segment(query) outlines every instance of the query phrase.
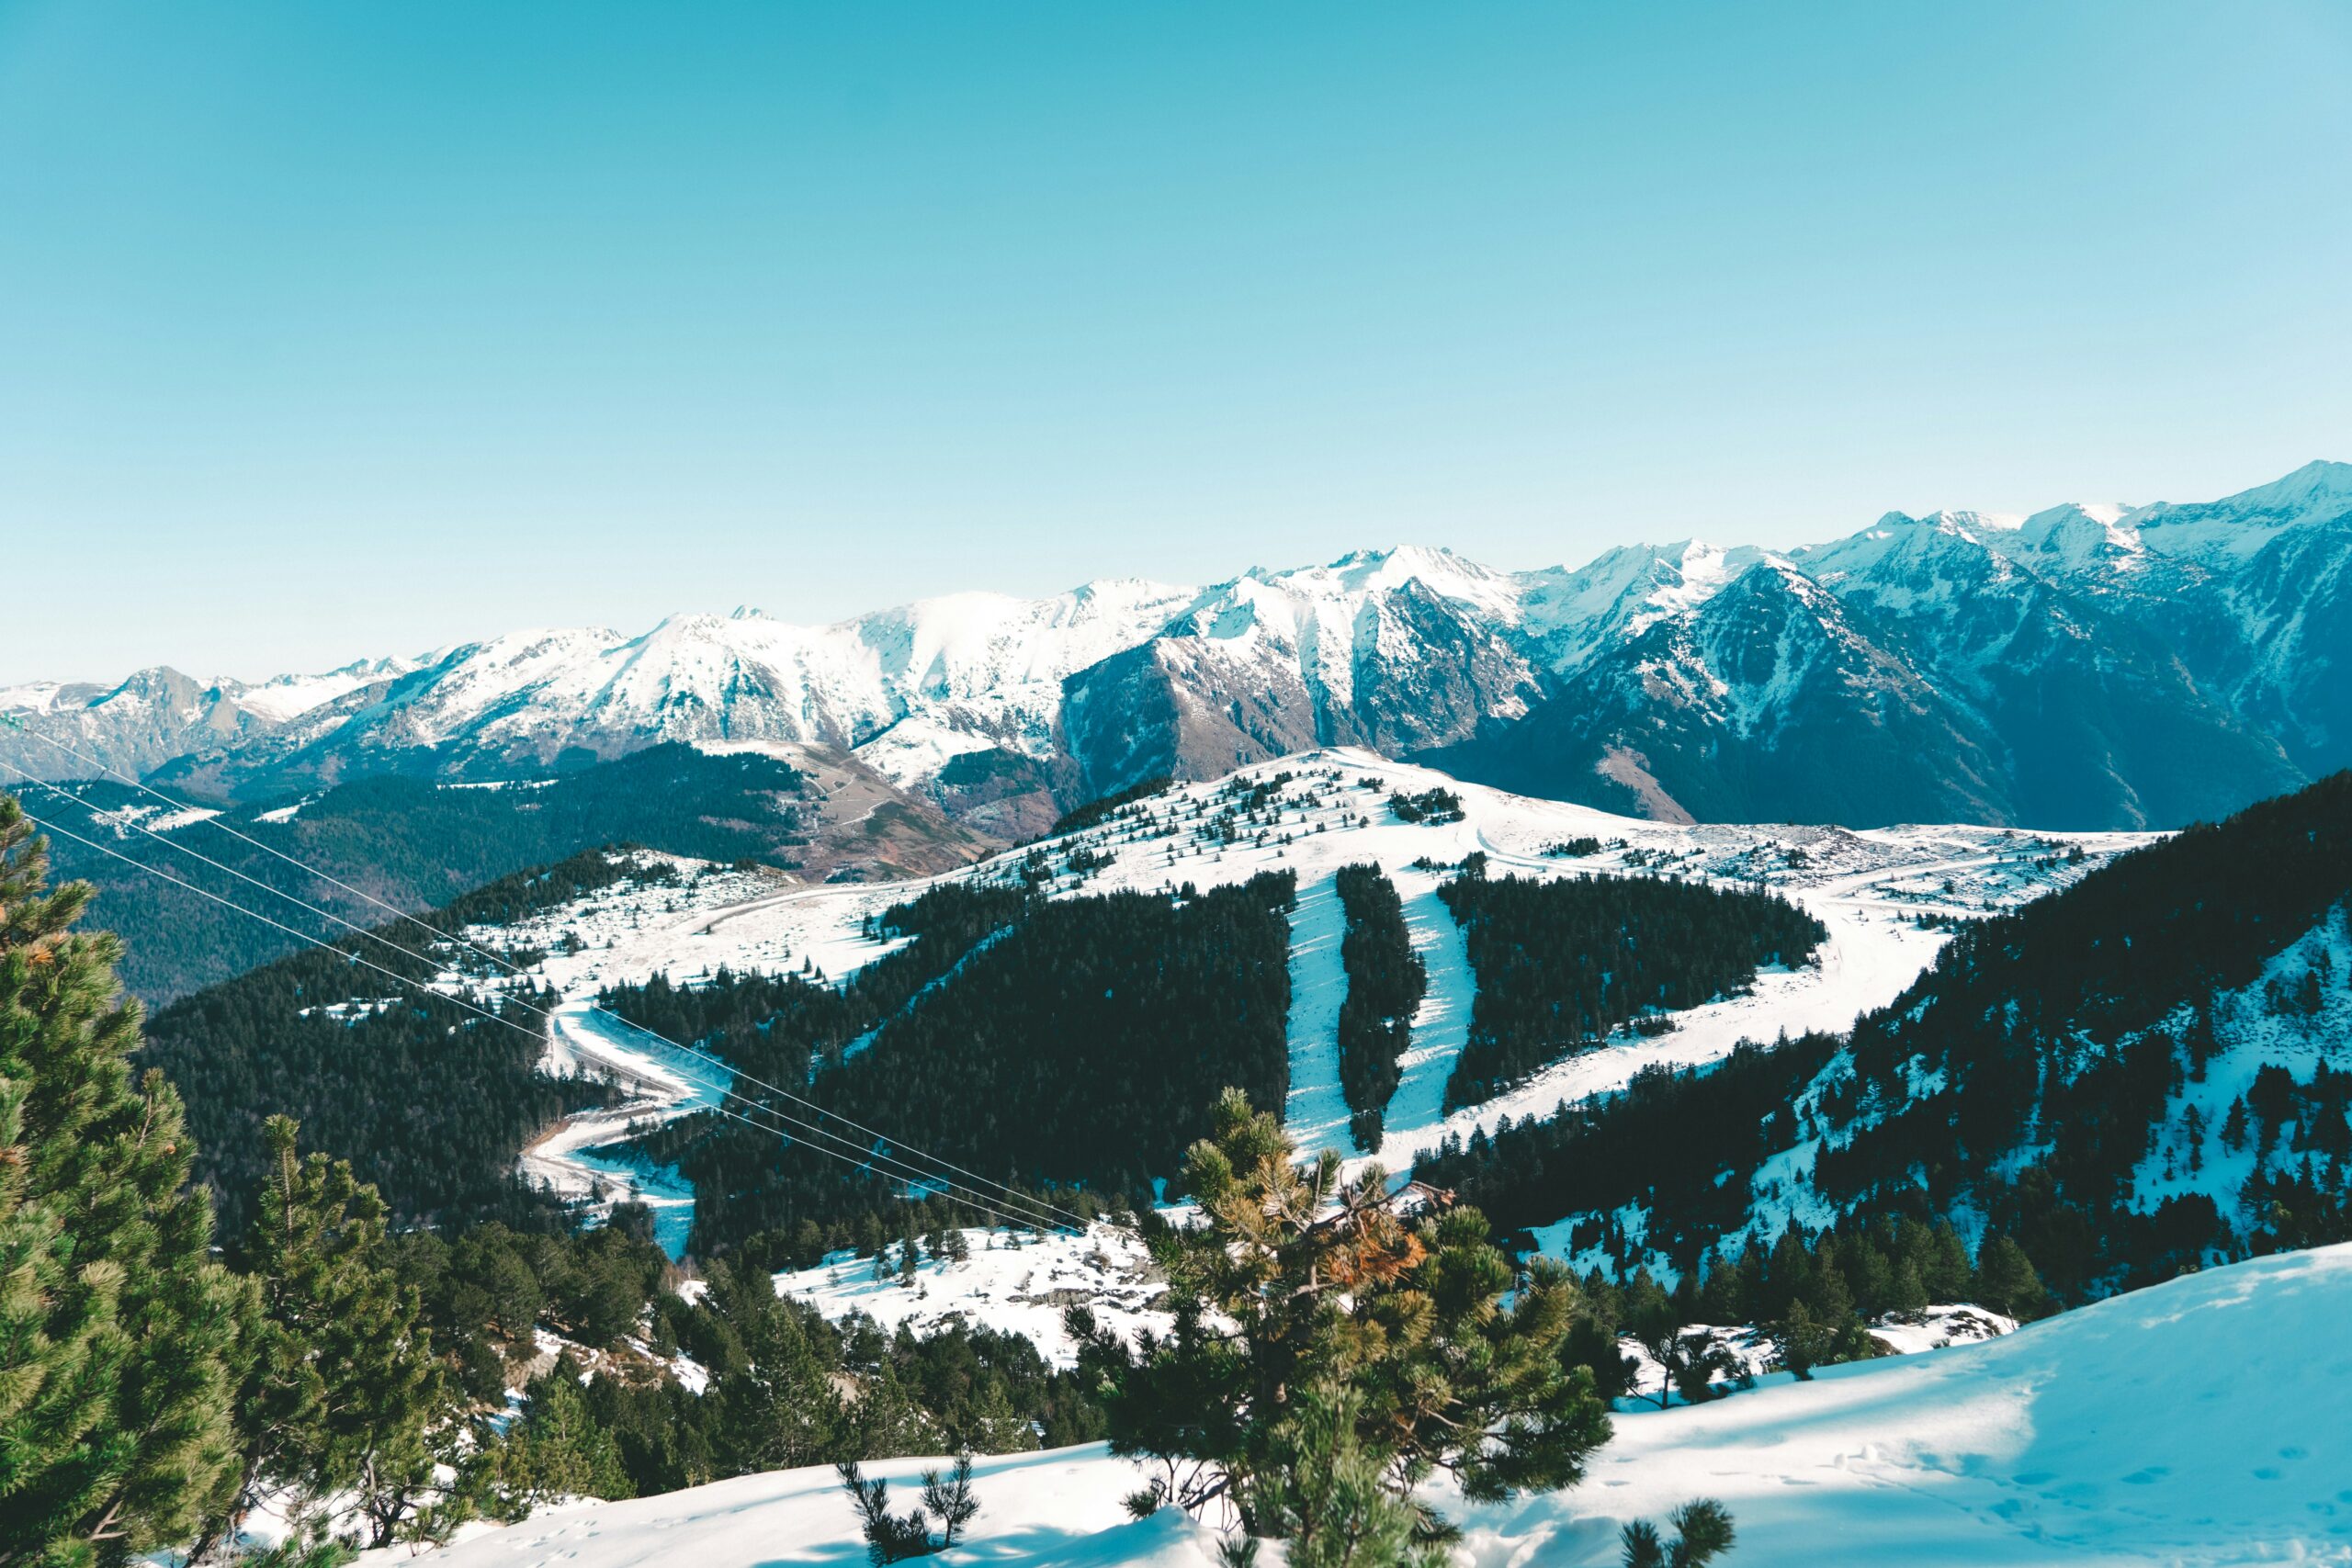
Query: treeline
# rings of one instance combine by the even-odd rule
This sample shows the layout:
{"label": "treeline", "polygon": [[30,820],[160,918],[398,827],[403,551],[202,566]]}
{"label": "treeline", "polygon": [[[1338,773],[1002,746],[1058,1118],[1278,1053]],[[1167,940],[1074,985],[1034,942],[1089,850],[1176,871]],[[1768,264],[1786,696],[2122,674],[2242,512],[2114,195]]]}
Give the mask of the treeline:
{"label": "treeline", "polygon": [[1679,1394],[1687,1404],[1702,1403],[1750,1385],[1752,1371],[1720,1337],[1724,1328],[1750,1329],[1771,1367],[1807,1381],[1817,1367],[1882,1357],[1888,1349],[1871,1331],[1873,1320],[1913,1321],[1929,1306],[1973,1303],[2026,1321],[2054,1309],[2022,1249],[2006,1236],[1987,1236],[1975,1257],[1951,1224],[1928,1224],[1906,1218],[1851,1221],[1823,1231],[1786,1225],[1769,1247],[1751,1237],[1738,1253],[1711,1253],[1669,1291],[1643,1266],[1612,1277],[1596,1269],[1584,1280],[1584,1294],[1607,1329],[1635,1341],[1657,1365],[1656,1382],[1636,1387],[1630,1357],[1600,1373],[1604,1390],[1654,1399],[1663,1409]]}
{"label": "treeline", "polygon": [[[447,1238],[429,1231],[396,1236],[390,1254],[401,1281],[414,1289],[458,1398],[483,1411],[502,1408],[510,1387],[526,1391],[522,1417],[488,1478],[513,1501],[580,1493],[609,1499],[651,1495],[763,1470],[941,1451],[1007,1452],[1092,1440],[1102,1434],[1102,1414],[1076,1379],[1049,1368],[1028,1338],[956,1322],[929,1336],[884,1331],[861,1314],[836,1325],[803,1302],[778,1296],[764,1268],[747,1260],[714,1265],[691,1301],[653,1238],[647,1211],[624,1203],[605,1226],[577,1235],[522,1235],[492,1223]],[[544,1326],[571,1343],[555,1354],[540,1349],[533,1331]],[[698,1386],[676,1375],[678,1357],[691,1359]]]}
{"label": "treeline", "polygon": [[[902,1140],[934,1171],[943,1161],[1069,1207],[1079,1188],[1105,1201],[1149,1203],[1155,1181],[1173,1178],[1218,1089],[1236,1084],[1273,1103],[1287,1092],[1288,919],[1295,879],[1287,871],[1175,898],[1128,892],[1024,905],[1025,917],[965,953],[948,976],[881,1021],[869,1041],[816,1073],[805,1095],[828,1111]],[[728,1119],[701,1115],[664,1126],[645,1145],[695,1181],[697,1198],[694,1250],[707,1257],[766,1233],[898,1213],[901,1181],[886,1164],[857,1169],[804,1142],[788,1143]],[[750,1021],[710,1038],[716,1050],[730,1055],[762,1038],[779,1071],[807,1060],[776,1061],[775,1033]],[[978,1221],[990,1211],[936,1184],[925,1196]]]}
{"label": "treeline", "polygon": [[906,945],[862,967],[838,986],[812,970],[777,975],[720,969],[705,984],[681,987],[659,974],[645,982],[607,987],[598,994],[601,1007],[668,1039],[711,1050],[752,1077],[791,1086],[807,1083],[820,1064],[838,1060],[845,1047],[906,1006],[984,941],[1001,934],[1026,918],[1037,903],[1023,888],[946,882],[869,921],[869,936],[910,938]]}
{"label": "treeline", "polygon": [[1613,1030],[1651,1013],[1695,1006],[1743,987],[1767,963],[1795,966],[1808,961],[1826,932],[1818,920],[1775,895],[1650,877],[1490,878],[1476,855],[1440,892],[1464,930],[1477,987],[1469,1036],[1446,1089],[1448,1109],[1480,1103],[1560,1057],[1597,1043]]}
{"label": "treeline", "polygon": [[1346,919],[1341,954],[1348,983],[1337,1025],[1342,1094],[1351,1110],[1350,1134],[1359,1149],[1376,1153],[1382,1141],[1385,1111],[1400,1080],[1400,1060],[1409,1045],[1410,1025],[1426,990],[1426,966],[1412,946],[1401,900],[1394,885],[1375,863],[1343,865],[1334,878]]}
{"label": "treeline", "polygon": [[[1647,1211],[1643,1241],[1680,1272],[1690,1273],[1719,1238],[1745,1225],[1751,1202],[1750,1177],[1763,1159],[1796,1140],[1797,1124],[1789,1106],[1838,1048],[1835,1037],[1811,1034],[1769,1048],[1744,1042],[1718,1064],[1677,1071],[1658,1065],[1643,1068],[1620,1091],[1557,1107],[1549,1118],[1499,1119],[1493,1134],[1475,1130],[1466,1141],[1452,1134],[1414,1167],[1415,1177],[1479,1207],[1505,1232],[1525,1232],[1571,1214],[1608,1213],[1638,1202]],[[1631,1251],[1624,1258],[1628,1273],[1640,1258]]]}
{"label": "treeline", "polygon": [[[213,1191],[224,1235],[242,1233],[262,1175],[260,1125],[272,1113],[289,1114],[379,1190],[397,1223],[448,1222],[495,1215],[521,1224],[552,1224],[547,1205],[513,1175],[518,1151],[539,1129],[570,1111],[605,1101],[606,1090],[589,1079],[553,1079],[537,1071],[545,1023],[538,1012],[557,998],[527,979],[472,991],[465,1001],[422,985],[447,966],[479,972],[495,967],[405,921],[379,928],[390,943],[427,956],[422,964],[388,945],[354,935],[328,949],[308,948],[166,1007],[149,1021],[141,1062],[162,1069],[184,1096],[190,1129],[203,1153],[196,1170]],[[659,880],[673,875],[668,866],[594,852],[496,881],[422,919],[435,930],[456,932],[475,920],[514,919],[632,876]]]}
{"label": "treeline", "polygon": [[[2110,863],[2066,891],[1958,932],[1928,974],[1892,1006],[1859,1022],[1850,1040],[1853,1070],[1823,1095],[1828,1130],[1815,1180],[1833,1201],[1849,1208],[1921,1202],[1937,1213],[1973,1203],[2021,1239],[2053,1287],[2072,1301],[2161,1278],[2214,1257],[2345,1236],[2347,1162],[2333,1149],[2344,1109],[2343,1077],[2326,1070],[2303,1078],[2278,1062],[2259,1072],[2263,1150],[2306,1156],[2296,1169],[2256,1168],[2226,1214],[2209,1194],[2191,1192],[2146,1204],[2133,1192],[2134,1172],[2155,1149],[2185,1086],[2202,1081],[2216,1045],[2209,1003],[2217,993],[2253,986],[2277,953],[2352,896],[2352,774],[2338,773],[2293,795],[2255,805],[2219,826],[2199,826]],[[2316,1005],[2319,976],[2267,998],[2288,1037]],[[2015,1182],[1987,1174],[2003,1154],[2046,1142],[2047,1156]],[[2293,1204],[2279,1204],[2274,1188],[2295,1189]]]}
{"label": "treeline", "polygon": [[[755,861],[789,867],[807,836],[806,777],[785,762],[755,752],[715,756],[673,742],[549,778],[490,787],[455,787],[418,778],[371,775],[311,796],[229,804],[217,825],[196,821],[172,829],[169,837],[217,863],[355,921],[373,924],[384,912],[363,897],[311,876],[270,851],[324,871],[364,894],[415,912],[525,867],[562,860],[590,848],[620,841],[722,863]],[[159,1003],[233,976],[301,944],[288,934],[61,837],[51,848],[60,875],[87,879],[100,890],[97,919],[126,939],[123,978],[136,995]],[[93,819],[96,812],[164,812],[153,796],[107,779],[61,785],[76,798],[70,804],[47,787],[27,789],[28,809],[194,886],[284,919],[284,911],[266,892],[136,831]],[[317,926],[314,916],[287,922]]]}
{"label": "treeline", "polygon": [[[2046,1315],[2056,1306],[2019,1247],[1996,1233],[1987,1235],[1974,1253],[1950,1221],[1882,1215],[1847,1218],[1831,1227],[1784,1226],[1767,1243],[1751,1235],[1735,1253],[1711,1250],[1669,1290],[1661,1289],[1679,1325],[1781,1325],[1802,1305],[1816,1321],[1838,1325],[1923,1311],[1932,1305],[1976,1304],[2024,1321]],[[1604,1275],[1589,1276],[1584,1289],[1614,1322],[1631,1322],[1645,1270],[1635,1269],[1613,1282]],[[1562,1251],[1611,1250],[1607,1218],[1579,1222]]]}
{"label": "treeline", "polygon": [[1175,784],[1171,775],[1160,775],[1144,780],[1078,807],[1061,815],[1045,837],[1055,838],[1080,831],[1107,820],[1135,803],[1167,793]]}

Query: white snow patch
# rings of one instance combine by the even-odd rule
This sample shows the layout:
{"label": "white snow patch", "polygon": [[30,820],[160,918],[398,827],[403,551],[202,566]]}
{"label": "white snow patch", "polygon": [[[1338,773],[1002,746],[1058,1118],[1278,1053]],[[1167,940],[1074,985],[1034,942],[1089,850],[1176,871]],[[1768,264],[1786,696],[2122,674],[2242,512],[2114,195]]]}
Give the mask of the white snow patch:
{"label": "white snow patch", "polygon": [[[2259,1258],[2120,1297],[1984,1342],[1821,1371],[1806,1384],[1775,1374],[1755,1391],[1695,1407],[1615,1416],[1613,1438],[1576,1489],[1472,1506],[1437,1486],[1430,1498],[1465,1529],[1454,1560],[1464,1568],[1596,1568],[1619,1562],[1619,1528],[1703,1495],[1721,1499],[1736,1517],[1740,1568],[2013,1568],[2164,1562],[2193,1568],[2266,1562],[2352,1562],[2352,1502],[2342,1463],[2341,1409],[2352,1388],[2341,1326],[2352,1311],[2352,1246]],[[853,1562],[864,1556],[850,1511],[829,1468],[753,1476],[628,1503],[567,1506],[439,1553],[454,1568],[746,1568],[782,1562]],[[1004,1565],[1206,1567],[1215,1562],[1212,1536],[1170,1511],[1129,1523],[1117,1500],[1140,1483],[1139,1469],[1095,1446],[979,1461],[980,1513],[965,1560]],[[900,1489],[933,1461],[906,1460],[869,1466]]]}

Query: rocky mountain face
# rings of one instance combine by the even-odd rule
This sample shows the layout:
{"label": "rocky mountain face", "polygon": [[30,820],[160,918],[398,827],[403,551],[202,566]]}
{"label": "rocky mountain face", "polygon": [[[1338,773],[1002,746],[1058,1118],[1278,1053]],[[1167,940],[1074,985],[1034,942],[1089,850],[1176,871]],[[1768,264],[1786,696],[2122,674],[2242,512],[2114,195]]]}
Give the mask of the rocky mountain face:
{"label": "rocky mountain face", "polygon": [[212,795],[285,791],[377,772],[467,779],[543,774],[666,740],[830,746],[989,839],[1027,837],[1069,806],[1159,773],[1208,777],[1247,761],[1319,745],[1362,745],[1520,791],[1674,818],[1881,822],[1955,818],[2058,827],[2156,827],[2213,816],[2352,762],[2352,697],[2335,675],[2352,644],[2352,464],[2313,463],[2273,483],[2205,504],[2063,505],[2021,520],[1962,512],[1886,516],[1852,536],[1785,553],[1691,543],[1620,547],[1578,569],[1503,573],[1428,547],[1356,553],[1323,567],[1249,574],[1203,590],[1114,580],[1042,599],[961,593],[813,628],[759,615],[675,616],[635,638],[597,628],[519,632],[431,655],[249,686],[150,670],[114,688],[38,684],[0,691],[0,760],[52,777],[93,771],[34,736]]}

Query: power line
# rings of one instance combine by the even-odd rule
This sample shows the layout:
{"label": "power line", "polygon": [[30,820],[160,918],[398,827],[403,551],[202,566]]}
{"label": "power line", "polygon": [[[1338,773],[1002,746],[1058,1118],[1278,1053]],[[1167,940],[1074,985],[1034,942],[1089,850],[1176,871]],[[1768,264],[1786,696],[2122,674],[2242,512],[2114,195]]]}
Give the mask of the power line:
{"label": "power line", "polygon": [[[961,1176],[1056,1214],[1083,1229],[1088,1220],[1047,1200],[1030,1198],[1005,1183],[981,1175],[865,1125],[792,1090],[744,1072],[698,1048],[672,1040],[597,1003],[594,1010],[655,1041],[727,1069],[731,1075],[884,1144],[891,1145],[932,1166]],[[232,828],[217,813],[198,818],[241,840],[261,850],[328,884],[350,893],[445,942],[452,942],[519,976],[526,972],[503,955],[458,935],[446,932],[381,898],[353,886],[278,849]],[[0,722],[73,757],[164,803],[177,812],[193,812],[198,809],[61,741],[24,727],[11,716],[0,715]],[[277,888],[205,857],[188,847],[134,823],[130,824],[174,847],[357,931],[357,925],[315,908]],[[13,769],[22,776],[57,789],[20,768]],[[372,931],[361,933],[405,952]],[[945,1186],[970,1193],[960,1182],[946,1182]]]}
{"label": "power line", "polygon": [[[797,1138],[783,1128],[765,1125],[718,1103],[698,1107],[729,1118],[769,1135],[780,1137],[892,1181],[955,1191],[986,1210],[1002,1210],[1035,1224],[1046,1217],[1045,1228],[1057,1228],[1059,1222],[1047,1217],[1049,1212],[1068,1213],[1008,1189],[1009,1198],[1001,1199],[973,1190],[909,1161],[868,1148],[848,1156],[810,1140],[819,1137],[852,1149],[859,1147],[849,1140],[719,1085],[673,1068],[691,1086],[741,1101],[808,1134]],[[464,996],[453,995],[245,907],[26,810],[25,816],[38,826],[270,926],[322,950],[341,954],[351,963],[440,998],[539,1043],[544,1037],[499,1012],[485,1010]],[[514,998],[512,1004],[537,1013],[554,1025],[554,1014]],[[31,780],[71,801],[77,798],[46,781]],[[408,956],[431,964],[431,958],[395,947]],[[899,1167],[899,1171],[876,1169],[883,1165]]]}

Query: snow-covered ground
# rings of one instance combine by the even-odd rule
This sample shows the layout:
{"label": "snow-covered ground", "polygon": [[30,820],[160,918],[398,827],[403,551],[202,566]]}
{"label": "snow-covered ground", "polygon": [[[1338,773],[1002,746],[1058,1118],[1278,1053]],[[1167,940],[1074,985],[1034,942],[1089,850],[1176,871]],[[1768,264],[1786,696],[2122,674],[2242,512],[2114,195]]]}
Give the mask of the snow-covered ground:
{"label": "snow-covered ground", "polygon": [[[1617,1562],[1619,1526],[1704,1495],[1721,1499],[1736,1517],[1738,1568],[2120,1568],[2123,1564],[2352,1563],[2352,1489],[2340,1415],[2352,1388],[2342,1325],[2352,1317],[2352,1246],[2260,1258],[2111,1300],[1990,1341],[1824,1371],[1809,1384],[1772,1377],[1754,1391],[1702,1406],[1615,1416],[1615,1435],[1578,1488],[1473,1507],[1435,1490],[1431,1498],[1466,1529],[1454,1559],[1465,1568],[1576,1568]],[[758,1475],[629,1503],[572,1505],[453,1548],[437,1559],[451,1568],[620,1568],[629,1565],[852,1564],[864,1559],[848,1505],[829,1469]],[[1139,1483],[1137,1470],[1098,1446],[981,1460],[972,1542],[941,1562],[1211,1568],[1216,1535],[1170,1512],[1129,1523],[1118,1500]],[[869,1468],[902,1484],[935,1461],[896,1461]]]}
{"label": "snow-covered ground", "polygon": [[[1721,1059],[1739,1043],[1842,1027],[1892,998],[1928,964],[1946,938],[1917,917],[1968,918],[2008,908],[2068,883],[2147,835],[2054,833],[1945,825],[1852,831],[1827,826],[1672,826],[1507,794],[1347,748],[1254,764],[1217,781],[1185,784],[1042,849],[1057,870],[1055,895],[1229,884],[1272,869],[1296,873],[1301,901],[1293,919],[1292,1094],[1285,1112],[1302,1147],[1353,1154],[1337,1080],[1336,1019],[1345,983],[1338,952],[1342,921],[1331,878],[1344,863],[1374,862],[1396,880],[1430,984],[1387,1120],[1382,1161],[1397,1170],[1444,1138],[1620,1087],[1645,1065],[1690,1066]],[[1442,1091],[1468,1032],[1476,986],[1460,932],[1436,891],[1470,853],[1485,853],[1493,872],[1544,876],[1666,874],[1772,887],[1807,908],[1829,931],[1815,962],[1795,972],[1761,974],[1749,992],[1681,1012],[1658,1036],[1621,1036],[1560,1061],[1498,1098],[1445,1114]],[[563,992],[569,1017],[602,986],[664,974],[684,984],[729,969],[814,970],[837,981],[899,945],[866,935],[865,920],[940,880],[1013,879],[1033,851],[1018,850],[925,882],[809,886],[767,873],[734,872],[663,855],[677,882],[626,881],[503,931],[476,931],[475,940],[548,949],[535,974]],[[601,1029],[594,1063],[655,1091],[632,1115],[677,1114],[691,1092],[659,1093],[665,1066],[658,1044]],[[580,1156],[593,1143],[561,1134],[535,1148],[532,1172],[572,1191],[626,1190],[632,1174]],[[1389,795],[1453,790],[1464,803],[1460,821],[1404,823],[1387,808]],[[1232,817],[1237,794],[1289,776],[1255,821]],[[1109,864],[1080,874],[1064,869],[1072,850],[1109,857]],[[572,1060],[559,1039],[548,1059],[560,1071]]]}
{"label": "snow-covered ground", "polygon": [[1063,1314],[1070,1304],[1088,1304],[1102,1325],[1130,1337],[1139,1325],[1165,1332],[1173,1319],[1157,1305],[1166,1284],[1133,1230],[1096,1223],[1082,1233],[1017,1233],[975,1229],[963,1232],[970,1257],[962,1261],[923,1260],[911,1285],[901,1282],[895,1271],[877,1281],[872,1259],[840,1253],[815,1269],[782,1271],[774,1276],[777,1293],[807,1300],[831,1320],[863,1313],[891,1331],[903,1323],[927,1333],[952,1320],[1028,1337],[1050,1363],[1066,1367],[1075,1363],[1075,1348],[1063,1326]]}
{"label": "snow-covered ground", "polygon": [[1324,876],[1303,881],[1291,921],[1290,978],[1291,998],[1286,1031],[1290,1052],[1290,1084],[1283,1114],[1285,1124],[1301,1145],[1347,1147],[1348,1108],[1341,1090],[1338,1040],[1339,1015],[1348,987],[1341,956],[1346,918],[1333,877]]}
{"label": "snow-covered ground", "polygon": [[574,996],[554,1010],[546,1062],[551,1071],[608,1077],[627,1089],[628,1097],[615,1105],[567,1117],[529,1144],[520,1162],[526,1179],[571,1200],[586,1200],[603,1209],[623,1199],[643,1202],[653,1211],[656,1238],[673,1258],[683,1255],[693,1225],[693,1187],[672,1168],[657,1165],[638,1150],[616,1146],[670,1120],[723,1103],[734,1079],[730,1070],[712,1059],[676,1049]]}

